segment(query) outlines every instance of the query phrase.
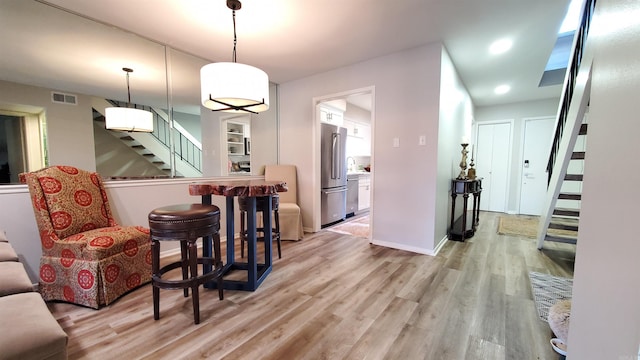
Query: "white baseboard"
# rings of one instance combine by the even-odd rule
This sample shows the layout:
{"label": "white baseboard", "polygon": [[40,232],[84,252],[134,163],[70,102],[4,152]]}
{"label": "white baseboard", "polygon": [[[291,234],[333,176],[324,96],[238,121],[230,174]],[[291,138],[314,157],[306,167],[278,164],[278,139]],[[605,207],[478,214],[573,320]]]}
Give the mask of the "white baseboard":
{"label": "white baseboard", "polygon": [[371,239],[370,244],[377,245],[395,249],[408,251],[412,252],[426,255],[435,256],[436,252],[434,250],[422,248],[411,246],[406,246],[401,244],[390,242]]}

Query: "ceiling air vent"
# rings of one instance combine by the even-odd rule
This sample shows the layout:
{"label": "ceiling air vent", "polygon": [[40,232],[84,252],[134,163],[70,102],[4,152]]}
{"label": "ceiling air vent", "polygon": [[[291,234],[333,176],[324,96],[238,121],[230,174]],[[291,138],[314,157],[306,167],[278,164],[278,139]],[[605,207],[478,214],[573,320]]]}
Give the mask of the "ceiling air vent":
{"label": "ceiling air vent", "polygon": [[76,95],[57,92],[52,92],[52,102],[55,103],[74,105],[77,105],[77,97]]}

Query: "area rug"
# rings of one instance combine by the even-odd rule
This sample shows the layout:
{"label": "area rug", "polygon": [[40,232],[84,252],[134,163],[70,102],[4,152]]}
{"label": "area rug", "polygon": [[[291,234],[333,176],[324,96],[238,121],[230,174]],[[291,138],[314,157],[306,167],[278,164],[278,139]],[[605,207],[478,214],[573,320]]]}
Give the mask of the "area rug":
{"label": "area rug", "polygon": [[[501,235],[520,236],[530,238],[537,238],[537,232],[540,218],[536,216],[525,217],[519,216],[501,216],[499,219],[497,233]],[[549,235],[562,236],[575,236],[576,232],[568,230],[556,229],[548,229],[547,232]]]}
{"label": "area rug", "polygon": [[339,233],[353,235],[351,236],[367,238],[369,237],[369,216],[367,215],[353,220],[342,223],[338,225],[327,228],[327,230]]}
{"label": "area rug", "polygon": [[572,290],[573,280],[569,278],[559,277],[541,273],[534,272],[530,272],[529,277],[535,304],[540,319],[546,322],[548,317],[548,311],[550,307],[560,300],[568,299],[572,299]]}

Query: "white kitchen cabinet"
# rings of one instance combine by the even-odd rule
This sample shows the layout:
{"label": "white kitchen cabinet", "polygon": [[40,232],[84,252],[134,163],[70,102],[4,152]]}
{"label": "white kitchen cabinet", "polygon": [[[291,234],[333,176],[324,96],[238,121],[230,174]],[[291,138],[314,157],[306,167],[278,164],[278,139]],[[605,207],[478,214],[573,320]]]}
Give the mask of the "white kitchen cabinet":
{"label": "white kitchen cabinet", "polygon": [[371,125],[344,119],[344,125],[347,129],[347,156],[371,156]]}
{"label": "white kitchen cabinet", "polygon": [[343,126],[344,118],[343,112],[333,108],[326,106],[320,105],[320,117],[322,122],[334,124],[339,126]]}
{"label": "white kitchen cabinet", "polygon": [[358,192],[358,211],[367,210],[370,206],[370,198],[371,192],[370,179],[370,175],[360,175],[358,185],[359,183]]}

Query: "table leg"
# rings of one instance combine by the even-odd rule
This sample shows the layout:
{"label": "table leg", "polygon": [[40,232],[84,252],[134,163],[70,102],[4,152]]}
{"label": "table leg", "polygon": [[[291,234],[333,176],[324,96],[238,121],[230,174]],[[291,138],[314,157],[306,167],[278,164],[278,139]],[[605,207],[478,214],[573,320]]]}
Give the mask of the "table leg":
{"label": "table leg", "polygon": [[272,197],[273,196],[269,195],[266,203],[266,208],[263,214],[263,222],[265,250],[265,259],[264,263],[269,269],[272,265],[272,233],[273,235],[272,228]]}
{"label": "table leg", "polygon": [[464,241],[466,236],[467,214],[467,207],[468,207],[467,203],[469,195],[470,194],[467,193],[463,194],[463,205],[462,224],[461,241],[465,242]]}
{"label": "table leg", "polygon": [[[227,253],[227,264],[234,264],[235,261],[234,256],[234,249],[235,251],[234,242],[234,235],[235,237],[234,228],[234,196],[226,196],[226,222],[227,240],[226,238],[227,245],[226,249]],[[255,217],[255,210],[254,215]]]}
{"label": "table leg", "polygon": [[257,286],[257,243],[256,220],[256,197],[247,197],[247,205],[248,209],[247,214],[247,242],[248,252],[247,256],[248,284],[253,291]]}
{"label": "table leg", "polygon": [[455,190],[456,192],[455,186],[452,190],[452,194],[451,195],[452,199],[451,212],[450,222],[449,233],[449,239],[450,237],[451,239],[453,230],[455,219],[454,220],[455,215],[456,199],[457,196]]}

